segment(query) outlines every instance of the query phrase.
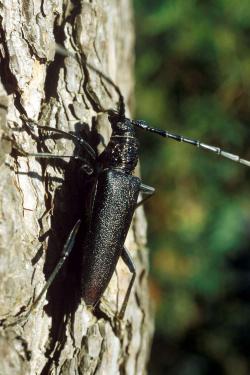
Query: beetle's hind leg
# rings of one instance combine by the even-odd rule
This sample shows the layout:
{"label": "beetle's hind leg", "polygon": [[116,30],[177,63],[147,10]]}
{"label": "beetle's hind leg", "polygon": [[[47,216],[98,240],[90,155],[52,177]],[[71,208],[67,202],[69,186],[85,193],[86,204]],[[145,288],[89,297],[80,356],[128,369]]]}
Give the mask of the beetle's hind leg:
{"label": "beetle's hind leg", "polygon": [[[124,247],[122,251],[121,256],[124,262],[132,274],[132,277],[129,284],[121,309],[118,315],[118,319],[123,319],[128,302],[131,292],[135,280],[136,274],[136,270],[133,262],[127,249]],[[136,204],[136,208],[140,206],[141,205],[154,194],[155,190],[154,188],[147,185],[141,183],[140,188],[140,192],[148,195]]]}
{"label": "beetle's hind leg", "polygon": [[[119,319],[123,319],[131,291],[132,288],[135,280],[136,274],[136,270],[133,262],[127,249],[124,247],[122,251],[121,256],[124,262],[132,274],[132,277],[129,284],[121,309],[118,315]],[[140,188],[140,192],[148,195],[136,204],[136,208],[140,206],[142,204],[154,194],[155,190],[154,188],[147,185],[141,183]]]}
{"label": "beetle's hind leg", "polygon": [[119,320],[120,319],[123,319],[127,305],[131,292],[132,287],[134,283],[136,275],[136,270],[133,262],[126,248],[124,247],[122,251],[121,256],[124,262],[128,268],[131,273],[132,273],[132,277],[129,284],[121,309],[118,315]]}
{"label": "beetle's hind leg", "polygon": [[58,273],[69,256],[74,246],[76,237],[81,223],[81,220],[79,219],[74,226],[69,234],[58,262],[48,279],[45,285],[34,302],[30,310],[34,310],[37,306],[41,298],[48,289],[54,280]]}
{"label": "beetle's hind leg", "polygon": [[58,262],[39,294],[31,304],[31,307],[27,310],[20,316],[16,318],[12,318],[3,322],[4,327],[12,326],[26,321],[32,312],[36,311],[40,301],[43,296],[49,288],[52,283],[62,267],[66,260],[69,256],[74,246],[76,237],[82,220],[78,220],[69,234]]}

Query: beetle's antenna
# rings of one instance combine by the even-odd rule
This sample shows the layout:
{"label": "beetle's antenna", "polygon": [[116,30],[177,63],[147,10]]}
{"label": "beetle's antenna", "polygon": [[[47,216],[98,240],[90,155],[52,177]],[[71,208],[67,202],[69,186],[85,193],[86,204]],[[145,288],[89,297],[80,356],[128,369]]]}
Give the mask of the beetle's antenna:
{"label": "beetle's antenna", "polygon": [[[81,52],[79,55],[75,53],[73,53],[69,51],[62,46],[58,44],[56,44],[56,51],[57,53],[66,57],[72,57],[77,60],[79,59],[80,54],[81,66],[86,66],[90,69],[96,73],[102,78],[109,84],[113,87],[116,92],[118,96],[117,111],[115,111],[112,109],[104,109],[100,104],[99,99],[98,102],[99,110],[110,114],[115,113],[119,115],[121,117],[125,117],[125,105],[124,98],[119,88],[111,79],[98,69],[91,64],[87,62],[85,57]],[[95,101],[97,101],[97,99],[95,96]]]}
{"label": "beetle's antenna", "polygon": [[131,120],[132,124],[147,131],[155,133],[163,137],[172,139],[179,142],[182,142],[190,144],[198,148],[204,149],[231,160],[235,162],[237,162],[247,166],[250,167],[250,161],[240,158],[240,156],[227,152],[218,147],[217,147],[203,143],[198,140],[191,139],[177,134],[162,130],[162,129],[150,127],[145,121],[141,120]]}
{"label": "beetle's antenna", "polygon": [[[124,98],[118,86],[107,76],[103,73],[87,62],[85,62],[86,66],[87,66],[96,73],[107,82],[114,88],[117,94],[119,99],[117,105],[117,111],[120,117],[125,117],[125,105]],[[105,112],[109,112],[113,110],[105,110]]]}

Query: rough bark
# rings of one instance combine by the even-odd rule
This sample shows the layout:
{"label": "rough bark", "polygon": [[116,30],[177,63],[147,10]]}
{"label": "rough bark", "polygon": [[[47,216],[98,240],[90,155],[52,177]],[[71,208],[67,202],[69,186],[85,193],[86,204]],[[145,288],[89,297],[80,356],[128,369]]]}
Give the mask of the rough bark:
{"label": "rough bark", "polygon": [[[133,96],[133,45],[134,41],[132,9],[129,1],[71,1],[48,0],[42,1],[0,0],[1,31],[0,136],[0,317],[2,324],[0,342],[0,374],[130,374],[145,374],[152,329],[147,288],[147,252],[145,248],[145,222],[142,209],[136,211],[126,243],[137,268],[137,276],[124,319],[120,322],[116,317],[131,276],[121,260],[97,310],[89,311],[79,296],[80,253],[75,250],[38,306],[25,321],[18,321],[18,317],[23,316],[41,290],[59,257],[68,234],[79,215],[85,214],[88,206],[87,183],[81,176],[84,189],[80,186],[76,171],[79,165],[66,161],[22,157],[15,149],[20,148],[28,152],[50,152],[60,154],[78,153],[75,145],[68,139],[45,133],[28,127],[21,115],[37,121],[42,125],[47,125],[82,135],[84,124],[94,128],[107,140],[110,128],[105,114],[95,111],[94,94],[105,108],[114,108],[117,98],[111,86],[95,72],[83,66],[72,57],[63,57],[55,53],[56,42],[64,45],[68,50],[82,53],[87,61],[116,82],[125,97],[128,116]],[[96,137],[85,133],[93,144]]]}

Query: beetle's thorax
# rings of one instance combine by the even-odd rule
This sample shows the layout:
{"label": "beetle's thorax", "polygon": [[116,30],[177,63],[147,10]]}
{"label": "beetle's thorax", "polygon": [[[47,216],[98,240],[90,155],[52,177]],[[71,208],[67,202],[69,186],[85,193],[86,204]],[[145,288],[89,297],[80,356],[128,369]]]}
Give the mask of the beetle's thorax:
{"label": "beetle's thorax", "polygon": [[111,116],[109,118],[112,128],[112,134],[109,142],[106,148],[100,156],[99,162],[101,163],[103,169],[115,169],[123,171],[124,173],[131,174],[135,167],[138,161],[138,153],[139,145],[138,141],[135,136],[135,130],[133,125],[129,119],[123,118],[122,119]]}

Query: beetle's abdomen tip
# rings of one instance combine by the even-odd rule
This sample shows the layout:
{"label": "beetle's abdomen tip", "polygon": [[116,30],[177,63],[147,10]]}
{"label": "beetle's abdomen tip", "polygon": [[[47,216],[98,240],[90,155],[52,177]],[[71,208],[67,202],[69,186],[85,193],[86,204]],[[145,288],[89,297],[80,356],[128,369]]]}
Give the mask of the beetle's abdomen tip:
{"label": "beetle's abdomen tip", "polygon": [[88,308],[92,308],[96,305],[100,298],[99,291],[98,292],[94,289],[92,289],[90,290],[84,291],[82,296],[84,301]]}

